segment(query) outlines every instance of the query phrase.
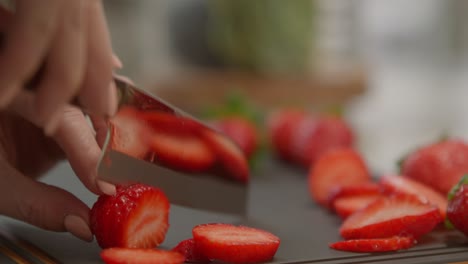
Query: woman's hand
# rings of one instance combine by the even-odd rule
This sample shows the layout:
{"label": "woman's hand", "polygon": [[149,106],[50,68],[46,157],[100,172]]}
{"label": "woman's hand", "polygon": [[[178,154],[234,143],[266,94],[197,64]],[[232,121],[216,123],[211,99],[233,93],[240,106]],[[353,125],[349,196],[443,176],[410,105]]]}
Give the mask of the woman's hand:
{"label": "woman's hand", "polygon": [[36,94],[32,102],[35,108],[39,126],[43,128],[48,135],[52,134],[55,130],[67,104],[73,97],[78,96],[80,102],[91,114],[100,115],[112,115],[116,110],[117,102],[115,90],[112,86],[113,56],[109,33],[107,27],[101,0],[15,0],[15,13],[2,9],[0,13],[0,29],[6,36],[3,43],[0,58],[0,109],[5,109],[22,91],[25,83],[31,79],[43,65],[43,70]]}

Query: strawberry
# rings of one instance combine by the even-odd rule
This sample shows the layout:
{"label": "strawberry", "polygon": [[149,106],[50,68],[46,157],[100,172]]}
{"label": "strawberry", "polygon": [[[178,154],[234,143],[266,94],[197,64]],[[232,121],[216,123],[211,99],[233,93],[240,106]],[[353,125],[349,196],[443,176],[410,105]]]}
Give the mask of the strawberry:
{"label": "strawberry", "polygon": [[412,195],[396,195],[389,197],[383,197],[376,200],[366,207],[347,218],[343,223],[340,229],[340,234],[346,239],[388,238],[395,236],[412,236],[416,239],[434,229],[434,227],[442,221],[441,216],[437,207],[430,204],[422,203],[419,199]]}
{"label": "strawberry", "polygon": [[152,161],[170,168],[190,172],[202,172],[208,170],[215,160],[214,154],[201,137],[202,131],[208,129],[189,118],[160,112],[147,112],[143,117],[151,129],[151,134],[148,145],[152,151]]}
{"label": "strawberry", "polygon": [[272,147],[275,154],[282,159],[288,161],[292,162],[294,160],[292,156],[293,151],[292,146],[292,141],[294,133],[297,131],[296,127],[302,119],[303,119],[308,115],[305,111],[297,109],[283,109],[275,112],[270,115],[267,121],[267,128],[269,135],[271,147]]}
{"label": "strawberry", "polygon": [[185,258],[185,262],[196,263],[205,263],[210,261],[207,257],[200,253],[195,246],[195,242],[194,239],[187,239],[182,241],[175,247],[171,250],[181,253]]}
{"label": "strawberry", "polygon": [[250,121],[245,118],[238,116],[231,116],[212,120],[210,123],[214,128],[222,132],[228,136],[236,143],[237,143],[248,159],[250,159],[258,147],[259,143],[258,135],[257,130],[254,124]]}
{"label": "strawberry", "polygon": [[136,158],[144,159],[150,152],[148,145],[149,134],[149,130],[142,119],[141,119],[143,112],[131,107],[123,107],[118,112],[110,121],[109,125],[110,129],[110,148]]}
{"label": "strawberry", "polygon": [[184,263],[184,256],[177,252],[172,251],[168,251],[157,249],[146,249],[118,248],[110,248],[102,250],[101,255],[102,260],[107,264],[124,264],[128,263],[149,264],[178,264]]}
{"label": "strawberry", "polygon": [[391,194],[392,193],[403,193],[416,196],[424,203],[428,202],[438,206],[441,216],[444,220],[446,214],[447,204],[447,200],[438,192],[429,186],[406,177],[397,176],[393,175],[387,175],[380,178],[380,184],[383,188],[385,193]]}
{"label": "strawberry", "polygon": [[354,213],[364,208],[373,202],[378,198],[383,196],[380,194],[364,194],[360,195],[340,197],[334,200],[333,207],[339,216],[343,219],[345,219]]}
{"label": "strawberry", "polygon": [[333,189],[337,187],[365,183],[370,181],[370,175],[366,165],[359,153],[354,150],[345,148],[346,149],[337,149],[323,154],[309,172],[308,178],[309,192],[312,198],[320,205],[327,206],[329,196]]}
{"label": "strawberry", "polygon": [[342,241],[337,242],[330,244],[330,248],[338,250],[355,252],[364,253],[383,252],[396,251],[409,248],[415,245],[416,241],[411,237],[405,237],[393,236],[395,237],[387,238],[365,239],[358,239]]}
{"label": "strawberry", "polygon": [[298,163],[306,167],[314,164],[319,157],[326,152],[337,148],[352,147],[354,140],[354,136],[352,131],[348,124],[341,118],[329,116],[309,116],[301,121],[297,128],[292,139],[293,151],[293,155]]}
{"label": "strawberry", "polygon": [[242,226],[238,226],[227,224],[202,224],[193,228],[193,236],[197,250],[210,259],[215,260],[232,263],[250,263],[265,262],[271,260],[274,256],[280,244],[280,239],[276,236],[268,232],[258,229]]}
{"label": "strawberry", "polygon": [[140,184],[134,184],[127,186],[118,186],[115,196],[101,195],[92,207],[90,214],[90,225],[98,243],[103,248],[115,247],[138,248],[149,248],[157,246],[164,241],[169,225],[168,220],[170,203],[162,191],[153,187]]}
{"label": "strawberry", "polygon": [[449,139],[425,146],[415,151],[406,157],[402,162],[401,173],[405,176],[421,182],[430,186],[444,195],[446,195],[450,190],[461,178],[466,173],[468,173],[468,146],[464,141],[453,139]]}
{"label": "strawberry", "polygon": [[464,176],[457,185],[455,185],[450,193],[449,198],[449,202],[447,210],[447,217],[451,224],[456,228],[462,232],[468,237],[468,176]]}
{"label": "strawberry", "polygon": [[223,136],[217,132],[209,130],[205,130],[203,134],[205,141],[211,149],[216,156],[219,174],[230,178],[242,183],[247,183],[249,180],[249,165],[247,159],[244,154],[234,142]]}
{"label": "strawberry", "polygon": [[377,183],[371,182],[366,182],[362,183],[342,186],[334,187],[330,192],[328,199],[328,206],[333,209],[333,204],[336,199],[346,197],[352,196],[369,195],[376,195],[381,193],[381,188]]}

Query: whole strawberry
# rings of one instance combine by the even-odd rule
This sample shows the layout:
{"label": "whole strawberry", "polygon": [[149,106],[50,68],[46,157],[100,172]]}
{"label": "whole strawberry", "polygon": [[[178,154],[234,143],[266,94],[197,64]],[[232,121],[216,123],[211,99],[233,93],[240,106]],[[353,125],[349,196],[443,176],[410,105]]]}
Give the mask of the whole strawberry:
{"label": "whole strawberry", "polygon": [[449,195],[449,201],[447,211],[447,217],[451,224],[456,228],[462,232],[468,237],[468,176],[464,176],[456,186],[452,190]]}
{"label": "whole strawberry", "polygon": [[92,208],[90,214],[90,225],[98,243],[103,248],[119,247],[126,248],[151,248],[156,246],[163,242],[168,229],[169,201],[162,191],[153,187],[140,184],[135,184],[128,186],[118,186],[115,196],[104,195],[100,196]]}
{"label": "whole strawberry", "polygon": [[446,196],[450,190],[460,179],[465,173],[468,173],[468,145],[461,140],[449,139],[426,146],[425,146],[415,151],[405,158],[402,164],[402,174],[413,179],[421,182],[432,187]]}

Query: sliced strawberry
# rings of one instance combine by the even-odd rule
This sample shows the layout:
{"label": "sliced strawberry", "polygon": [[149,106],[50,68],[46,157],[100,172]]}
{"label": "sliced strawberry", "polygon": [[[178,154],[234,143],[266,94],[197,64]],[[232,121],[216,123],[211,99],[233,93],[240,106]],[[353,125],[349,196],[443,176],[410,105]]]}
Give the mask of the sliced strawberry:
{"label": "sliced strawberry", "polygon": [[365,239],[361,239],[349,240],[337,242],[330,244],[330,247],[337,250],[364,253],[383,252],[396,251],[409,248],[415,245],[416,241],[411,237],[403,237],[396,236],[389,238]]}
{"label": "sliced strawberry", "polygon": [[224,136],[215,131],[213,131],[206,129],[208,130],[204,130],[204,138],[207,143],[215,154],[216,156],[219,173],[224,176],[229,177],[239,182],[243,183],[247,183],[249,180],[249,166],[247,158],[241,150],[235,143]]}
{"label": "sliced strawberry", "polygon": [[334,200],[333,207],[337,214],[343,219],[345,219],[354,213],[364,208],[382,196],[382,194],[361,194],[363,195],[346,196],[338,198]]}
{"label": "sliced strawberry", "polygon": [[363,183],[356,184],[334,187],[330,192],[328,200],[329,207],[333,209],[333,204],[335,200],[339,198],[351,196],[368,195],[374,195],[381,194],[381,187],[377,183],[371,182],[365,182]]}
{"label": "sliced strawberry", "polygon": [[437,224],[441,223],[442,219],[437,207],[430,204],[424,204],[419,199],[412,195],[396,195],[389,197],[383,197],[376,200],[366,207],[347,218],[342,225],[340,229],[340,234],[346,239],[381,238],[386,238],[396,236],[412,236],[416,239],[434,229]]}
{"label": "sliced strawberry", "polygon": [[210,262],[210,260],[205,256],[199,252],[195,246],[195,242],[194,239],[187,239],[182,241],[175,247],[171,250],[181,253],[185,258],[185,262],[196,263],[203,263]]}
{"label": "sliced strawberry", "polygon": [[250,121],[245,118],[237,116],[231,116],[213,120],[210,123],[213,127],[224,133],[232,139],[236,143],[237,143],[246,156],[248,159],[253,155],[257,148],[259,143],[257,132],[255,125]]}
{"label": "sliced strawberry", "polygon": [[90,214],[90,225],[98,243],[103,248],[115,247],[138,248],[149,248],[157,246],[164,241],[169,225],[168,220],[170,203],[162,191],[153,187],[140,184],[134,184],[127,187],[118,186],[116,195],[113,196],[105,195],[100,196],[92,208]]}
{"label": "sliced strawberry", "polygon": [[328,201],[331,191],[335,188],[342,186],[352,185],[369,182],[371,178],[369,172],[365,163],[359,154],[354,150],[345,148],[343,149],[338,149],[328,152],[321,157],[311,169],[308,176],[309,192],[312,198],[320,205],[327,206]]}
{"label": "sliced strawberry", "polygon": [[215,159],[214,154],[205,142],[201,138],[201,131],[206,128],[189,118],[174,115],[160,112],[147,112],[143,117],[151,129],[151,133],[149,142],[149,146],[152,151],[152,161],[164,165],[173,169],[191,172],[199,172],[206,171],[213,164]]}
{"label": "sliced strawberry", "polygon": [[414,195],[418,197],[421,201],[425,203],[429,202],[435,205],[439,208],[442,218],[445,218],[447,207],[447,199],[434,189],[429,186],[406,177],[399,176],[393,175],[387,175],[380,178],[380,184],[383,188],[385,192],[390,193],[404,193]]}
{"label": "sliced strawberry", "polygon": [[141,249],[119,248],[108,248],[110,249],[105,249],[100,253],[101,257],[106,264],[124,264],[128,263],[149,264],[177,264],[184,263],[184,256],[177,252],[172,251],[168,251],[157,249]]}
{"label": "sliced strawberry", "polygon": [[265,262],[271,260],[274,256],[280,244],[280,239],[276,236],[268,232],[258,229],[242,226],[236,226],[228,224],[204,224],[194,227],[193,231],[193,235],[197,249],[204,255],[213,260],[219,260],[224,262],[237,263],[250,263]]}
{"label": "sliced strawberry", "polygon": [[110,121],[110,148],[136,158],[144,159],[150,151],[148,146],[149,130],[142,119],[143,112],[130,107],[122,107],[119,111]]}

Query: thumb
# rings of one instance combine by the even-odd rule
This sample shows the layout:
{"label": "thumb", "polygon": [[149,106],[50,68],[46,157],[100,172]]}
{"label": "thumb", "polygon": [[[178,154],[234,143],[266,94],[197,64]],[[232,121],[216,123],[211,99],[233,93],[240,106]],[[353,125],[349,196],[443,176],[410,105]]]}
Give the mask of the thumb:
{"label": "thumb", "polygon": [[2,160],[0,163],[0,213],[46,230],[63,232],[67,231],[79,238],[86,241],[92,241],[93,237],[92,233],[89,227],[89,209],[85,204],[72,194],[62,189],[36,181],[25,176]]}

